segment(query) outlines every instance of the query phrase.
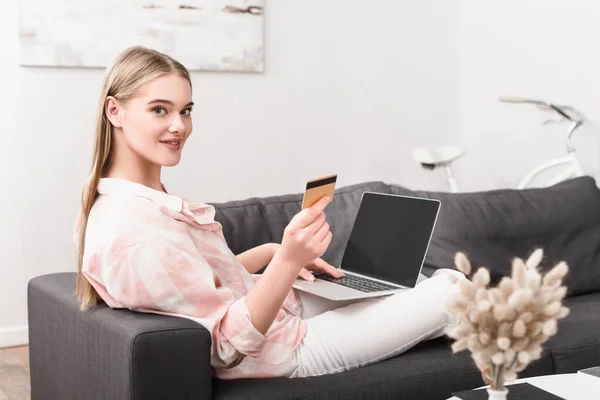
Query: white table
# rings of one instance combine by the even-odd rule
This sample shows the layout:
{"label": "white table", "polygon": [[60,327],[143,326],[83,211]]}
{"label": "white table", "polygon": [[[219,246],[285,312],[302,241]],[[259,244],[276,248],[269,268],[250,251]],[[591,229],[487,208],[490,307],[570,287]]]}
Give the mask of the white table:
{"label": "white table", "polygon": [[[563,398],[567,400],[579,400],[600,399],[600,378],[580,373],[570,373],[568,374],[559,374],[517,379],[515,382],[507,382],[505,386],[509,391],[510,397],[510,385],[518,383],[528,383],[539,388]],[[456,397],[451,397],[450,400],[460,400]]]}

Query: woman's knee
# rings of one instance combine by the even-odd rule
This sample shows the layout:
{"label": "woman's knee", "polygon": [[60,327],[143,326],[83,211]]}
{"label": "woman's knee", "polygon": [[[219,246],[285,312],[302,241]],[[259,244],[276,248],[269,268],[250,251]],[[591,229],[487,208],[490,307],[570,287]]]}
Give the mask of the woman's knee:
{"label": "woman's knee", "polygon": [[448,268],[440,268],[435,271],[432,275],[432,277],[436,276],[443,275],[450,277],[454,276],[457,279],[466,279],[466,276],[461,272],[460,271]]}

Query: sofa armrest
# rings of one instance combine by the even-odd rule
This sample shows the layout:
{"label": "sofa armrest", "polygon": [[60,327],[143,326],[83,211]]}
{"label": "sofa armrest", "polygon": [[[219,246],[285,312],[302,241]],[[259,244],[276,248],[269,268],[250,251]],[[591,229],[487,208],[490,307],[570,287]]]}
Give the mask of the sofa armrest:
{"label": "sofa armrest", "polygon": [[211,399],[210,334],[203,326],[188,319],[122,310],[111,309],[102,304],[87,311],[80,311],[78,303],[73,294],[75,287],[75,273],[58,273],[33,278],[28,285],[28,309],[31,383],[31,400],[46,399],[77,400],[110,400]]}

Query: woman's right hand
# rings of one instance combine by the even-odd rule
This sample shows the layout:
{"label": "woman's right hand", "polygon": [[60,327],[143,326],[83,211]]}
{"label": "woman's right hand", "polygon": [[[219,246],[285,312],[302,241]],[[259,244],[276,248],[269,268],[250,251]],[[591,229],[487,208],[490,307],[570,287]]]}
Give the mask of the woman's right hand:
{"label": "woman's right hand", "polygon": [[290,263],[298,267],[298,271],[311,262],[323,255],[330,243],[332,238],[332,234],[323,211],[327,205],[332,201],[327,195],[310,207],[302,210],[294,216],[285,229],[281,245],[278,250],[278,255]]}

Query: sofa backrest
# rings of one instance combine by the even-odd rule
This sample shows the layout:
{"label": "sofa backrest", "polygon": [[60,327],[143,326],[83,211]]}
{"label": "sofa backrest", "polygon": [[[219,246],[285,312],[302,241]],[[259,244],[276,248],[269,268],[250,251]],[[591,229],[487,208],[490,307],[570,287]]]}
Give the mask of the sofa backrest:
{"label": "sofa backrest", "polygon": [[[270,242],[281,243],[284,230],[295,214],[301,210],[303,193],[261,198],[252,198],[244,200],[221,203],[213,203],[216,210],[215,219],[222,224],[224,235],[231,250],[237,254],[256,246]],[[391,189],[386,183],[374,181],[351,185],[337,189],[332,202],[327,206],[325,213],[333,235],[331,243],[322,258],[334,266],[339,265],[357,213],[362,193],[366,191],[389,193]]]}
{"label": "sofa backrest", "polygon": [[426,266],[434,268],[454,268],[454,255],[459,251],[466,252],[474,266],[484,266],[489,269],[494,282],[511,273],[513,257],[527,258],[536,248],[543,248],[544,254],[540,269],[546,271],[560,261],[566,261],[571,269],[565,281],[568,287],[570,296],[600,291],[600,192],[594,179],[587,176],[561,182],[551,187],[520,190],[505,189],[467,193],[455,193],[420,191],[411,191],[399,186],[391,186],[392,193],[435,198],[441,201],[440,213],[425,262]]}
{"label": "sofa backrest", "polygon": [[[538,247],[544,248],[543,271],[560,261],[568,261],[570,272],[566,280],[571,296],[600,290],[600,192],[594,179],[585,176],[562,182],[547,188],[518,190],[506,189],[466,193],[456,193],[410,190],[402,186],[380,182],[368,182],[339,188],[325,212],[333,234],[333,239],[323,258],[332,265],[339,266],[353,225],[363,191],[369,191],[432,198],[441,200],[440,212],[425,261],[424,270],[443,268],[454,268],[454,255],[459,251],[464,251],[475,266],[484,266],[489,269],[494,282],[511,273],[511,262],[514,257],[526,258]],[[235,254],[267,242],[281,242],[284,228],[301,207],[302,193],[212,204],[216,207],[216,220],[222,224],[225,237],[230,247]]]}

